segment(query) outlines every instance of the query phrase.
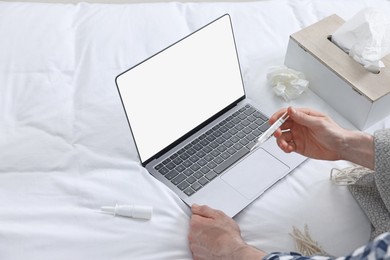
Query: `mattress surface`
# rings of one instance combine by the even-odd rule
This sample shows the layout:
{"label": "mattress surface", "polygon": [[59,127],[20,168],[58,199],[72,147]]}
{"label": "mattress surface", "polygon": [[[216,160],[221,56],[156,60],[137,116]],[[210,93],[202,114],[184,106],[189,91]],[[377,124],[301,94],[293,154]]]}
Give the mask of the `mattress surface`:
{"label": "mattress surface", "polygon": [[[270,115],[280,108],[288,106],[310,107],[328,114],[345,128],[354,128],[351,124],[309,89],[300,98],[287,102],[273,94],[272,89],[267,83],[266,74],[271,67],[283,65],[289,35],[325,17],[335,13],[346,20],[365,7],[374,6],[390,11],[390,1],[338,0],[306,0],[302,1],[273,0],[242,3],[208,3],[98,4],[49,4],[0,2],[0,107],[0,259],[192,259],[187,240],[190,210],[175,194],[154,178],[141,166],[115,83],[117,75],[227,12],[231,16],[246,94],[250,98],[264,107],[264,112]],[[369,241],[370,223],[345,186],[336,186],[329,181],[330,169],[351,166],[347,161],[332,162],[309,159],[257,199],[235,217],[241,229],[244,241],[265,251],[296,251],[293,239],[289,234],[294,226],[302,229],[307,224],[311,235],[330,255],[343,255]],[[117,204],[149,205],[153,207],[153,217],[149,221],[102,214],[99,208]],[[378,129],[390,127],[390,117],[365,130],[370,133]]]}

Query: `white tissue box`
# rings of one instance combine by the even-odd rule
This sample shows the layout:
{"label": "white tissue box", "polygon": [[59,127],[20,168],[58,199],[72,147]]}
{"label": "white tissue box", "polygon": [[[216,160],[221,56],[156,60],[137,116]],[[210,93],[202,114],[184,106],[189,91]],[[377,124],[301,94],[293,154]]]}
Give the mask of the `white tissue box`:
{"label": "white tissue box", "polygon": [[309,87],[349,121],[359,129],[363,130],[390,114],[390,55],[385,56],[382,60],[386,67],[377,74],[367,71],[362,65],[358,63],[330,40],[331,36],[345,21],[336,15],[332,15],[320,21],[291,35],[289,41],[287,52],[285,58],[285,65],[293,69],[303,72],[310,83]]}

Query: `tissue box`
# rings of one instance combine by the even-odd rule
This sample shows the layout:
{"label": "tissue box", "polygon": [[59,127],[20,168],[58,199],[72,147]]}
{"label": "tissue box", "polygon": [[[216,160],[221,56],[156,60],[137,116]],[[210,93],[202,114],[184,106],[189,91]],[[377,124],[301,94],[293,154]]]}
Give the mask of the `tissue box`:
{"label": "tissue box", "polygon": [[390,55],[385,56],[382,60],[386,66],[377,74],[367,71],[362,65],[358,63],[330,40],[331,36],[345,21],[336,15],[332,15],[291,35],[289,40],[288,47],[285,58],[285,65],[293,69],[303,72],[310,83],[310,88],[330,105],[359,129],[363,130],[390,114]]}

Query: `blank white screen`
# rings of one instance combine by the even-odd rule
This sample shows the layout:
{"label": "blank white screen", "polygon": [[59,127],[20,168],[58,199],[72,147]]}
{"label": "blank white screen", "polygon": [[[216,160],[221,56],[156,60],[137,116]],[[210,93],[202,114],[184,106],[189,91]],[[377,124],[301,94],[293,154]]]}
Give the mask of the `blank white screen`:
{"label": "blank white screen", "polygon": [[147,60],[117,77],[117,84],[139,154],[142,162],[144,162],[209,118],[244,95],[244,91],[229,16],[226,15]]}

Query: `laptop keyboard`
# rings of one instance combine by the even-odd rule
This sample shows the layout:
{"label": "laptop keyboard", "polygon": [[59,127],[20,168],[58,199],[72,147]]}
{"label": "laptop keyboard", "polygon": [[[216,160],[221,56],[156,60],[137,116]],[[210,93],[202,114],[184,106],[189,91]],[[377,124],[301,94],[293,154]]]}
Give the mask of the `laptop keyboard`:
{"label": "laptop keyboard", "polygon": [[248,104],[225,119],[208,131],[154,167],[189,197],[206,185],[231,165],[250,152],[250,149],[255,141],[263,132],[269,128],[268,118],[262,114],[252,106]]}

